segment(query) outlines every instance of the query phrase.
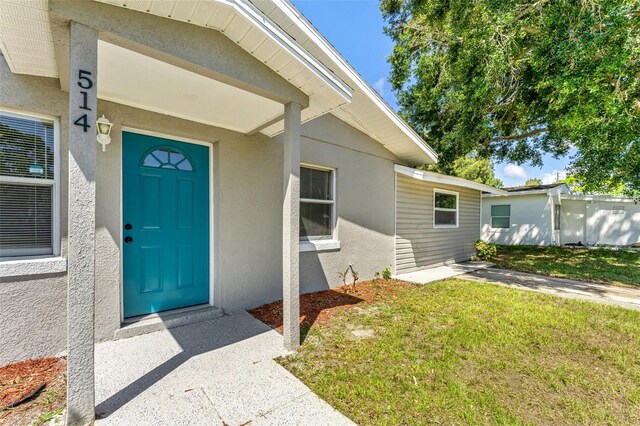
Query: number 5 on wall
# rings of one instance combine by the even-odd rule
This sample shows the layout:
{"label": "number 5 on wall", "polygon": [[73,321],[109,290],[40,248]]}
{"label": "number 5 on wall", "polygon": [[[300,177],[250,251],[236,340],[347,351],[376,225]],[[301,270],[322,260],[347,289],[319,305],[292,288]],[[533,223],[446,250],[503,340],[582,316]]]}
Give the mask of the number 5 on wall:
{"label": "number 5 on wall", "polygon": [[89,89],[93,87],[93,83],[91,79],[87,76],[91,76],[91,72],[89,71],[83,70],[79,70],[78,79],[78,86],[84,89]]}

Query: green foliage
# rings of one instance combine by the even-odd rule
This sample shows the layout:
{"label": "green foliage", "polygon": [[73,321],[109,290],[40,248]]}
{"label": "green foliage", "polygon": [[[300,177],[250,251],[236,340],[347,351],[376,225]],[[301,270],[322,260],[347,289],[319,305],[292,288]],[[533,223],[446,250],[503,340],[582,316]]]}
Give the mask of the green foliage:
{"label": "green foliage", "polygon": [[459,158],[454,161],[452,170],[446,170],[438,164],[427,165],[419,167],[422,169],[439,173],[448,174],[465,179],[499,188],[503,187],[503,182],[495,176],[494,166],[490,159],[480,157],[474,153]]}
{"label": "green foliage", "polygon": [[35,426],[42,425],[48,422],[54,418],[55,416],[59,416],[62,415],[62,409],[52,411],[48,412],[42,414],[37,418],[33,424]]}
{"label": "green foliage", "polygon": [[578,150],[570,166],[586,190],[606,192],[622,185],[628,195],[640,193],[640,4],[637,0],[514,0],[497,2],[492,0],[381,0],[381,9],[387,25],[385,29],[395,42],[395,48],[389,59],[392,69],[390,80],[398,99],[402,115],[439,154],[443,171],[453,173],[455,160],[473,152],[485,158],[540,165],[543,153],[565,156],[572,145]]}
{"label": "green foliage", "polygon": [[529,178],[524,184],[524,186],[529,187],[534,186],[538,186],[543,184],[542,180],[538,178]]}
{"label": "green foliage", "polygon": [[392,276],[391,269],[388,267],[387,267],[383,269],[382,274],[383,279],[387,280],[391,279],[391,274]]}
{"label": "green foliage", "polygon": [[487,260],[491,259],[496,256],[497,250],[496,244],[486,242],[480,239],[475,242],[475,249],[477,253],[477,257],[482,260]]}
{"label": "green foliage", "polygon": [[604,183],[603,188],[605,188],[605,192],[590,190],[592,191],[588,191],[586,186],[580,181],[576,175],[571,175],[559,182],[566,184],[574,194],[600,193],[618,196],[633,195],[637,200],[638,196],[637,192],[629,194],[625,185],[621,183],[616,184],[612,184],[610,180]]}

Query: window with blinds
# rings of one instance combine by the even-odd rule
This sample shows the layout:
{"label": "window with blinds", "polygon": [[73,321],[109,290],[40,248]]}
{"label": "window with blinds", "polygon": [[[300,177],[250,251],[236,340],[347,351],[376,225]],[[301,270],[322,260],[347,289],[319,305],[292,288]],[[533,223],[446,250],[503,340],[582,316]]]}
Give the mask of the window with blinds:
{"label": "window with blinds", "polygon": [[0,258],[18,256],[41,255],[53,254],[53,235],[55,175],[54,121],[6,112],[0,110]]}

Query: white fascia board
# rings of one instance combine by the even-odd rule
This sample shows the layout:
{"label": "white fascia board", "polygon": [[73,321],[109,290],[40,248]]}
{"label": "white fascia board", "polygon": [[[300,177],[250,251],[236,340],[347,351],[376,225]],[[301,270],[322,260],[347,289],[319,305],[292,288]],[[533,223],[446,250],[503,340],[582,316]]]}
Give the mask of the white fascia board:
{"label": "white fascia board", "polygon": [[396,172],[412,178],[428,182],[463,187],[493,194],[500,196],[505,196],[510,194],[503,190],[491,186],[460,178],[432,172],[424,171],[396,164],[394,168]]}
{"label": "white fascia board", "polygon": [[347,102],[351,102],[353,91],[348,85],[299,45],[284,31],[269,19],[257,8],[246,0],[215,0],[221,3],[231,6],[240,15],[253,25],[261,30],[282,48],[304,65],[326,84],[330,87]]}
{"label": "white fascia board", "polygon": [[590,201],[599,202],[627,203],[636,203],[635,199],[624,197],[619,197],[603,195],[579,195],[565,194],[561,194],[561,199],[568,200],[581,201],[592,202]]}
{"label": "white fascia board", "polygon": [[[511,191],[506,191],[508,196],[516,196],[539,195],[555,196],[562,195],[563,197],[567,194],[571,194],[570,193],[569,187],[565,184],[564,184],[548,189],[531,190]],[[488,194],[484,194],[483,197],[491,197],[496,195]]]}
{"label": "white fascia board", "polygon": [[[549,196],[550,195],[548,190],[535,190],[531,191],[522,191],[514,192],[504,191],[506,193],[499,196],[517,196],[538,195],[545,195]],[[483,194],[483,197],[489,198],[492,197],[497,196],[493,194]]]}
{"label": "white fascia board", "polygon": [[391,108],[380,96],[359,74],[333,47],[294,6],[289,0],[273,0],[273,4],[292,20],[305,35],[311,40],[335,63],[339,66],[341,70],[353,80],[359,89],[363,91],[386,116],[412,140],[435,164],[438,160],[437,153],[402,119],[394,112]]}

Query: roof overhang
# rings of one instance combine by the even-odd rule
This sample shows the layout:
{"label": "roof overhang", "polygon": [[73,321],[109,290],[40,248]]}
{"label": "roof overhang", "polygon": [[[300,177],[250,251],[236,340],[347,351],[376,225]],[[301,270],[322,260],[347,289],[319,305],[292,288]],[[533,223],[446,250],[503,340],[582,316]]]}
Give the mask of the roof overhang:
{"label": "roof overhang", "polygon": [[[330,113],[376,140],[403,162],[415,165],[437,162],[437,154],[407,123],[403,121],[293,5],[287,0],[208,0],[194,1],[172,0],[157,1],[95,0],[97,2],[217,30],[271,69],[309,97],[309,106],[302,111],[302,122]],[[7,0],[0,0],[0,47],[13,73],[57,78],[59,76],[47,0],[35,0],[23,3]],[[272,119],[253,129],[270,137],[282,132],[285,126],[282,119]]]}
{"label": "roof overhang", "polygon": [[[289,32],[295,32],[297,41],[354,88],[353,101],[330,112],[335,116],[357,128],[382,144],[399,158],[412,164],[429,164],[436,163],[438,159],[437,153],[404,121],[400,118],[378,94],[295,7],[289,0],[251,0],[260,8],[264,14]],[[282,131],[277,125],[269,130],[276,132]]]}
{"label": "roof overhang", "polygon": [[396,164],[394,168],[396,172],[409,177],[427,182],[463,187],[493,194],[500,196],[508,195],[508,192],[491,186],[460,178],[432,172],[424,171]]}
{"label": "roof overhang", "polygon": [[[536,190],[532,191],[527,191],[515,192],[503,191],[505,193],[498,196],[517,196],[538,195],[549,195],[549,190]],[[496,196],[496,194],[483,194],[483,197],[492,197]]]}
{"label": "roof overhang", "polygon": [[[268,37],[280,47],[284,51],[301,64],[302,64],[325,84],[329,87],[346,102],[351,102],[353,92],[351,88],[319,61],[302,48],[284,31],[279,27],[275,25],[261,13],[259,9],[254,6],[248,0],[208,0],[228,5],[234,10],[237,16],[241,17]],[[126,8],[127,3],[132,3],[125,0],[97,0],[106,3],[121,5]],[[174,0],[175,7],[185,7],[184,1],[178,0]],[[167,16],[173,18],[174,14],[173,11]],[[191,4],[191,8],[198,7]],[[195,16],[195,9],[193,12]]]}
{"label": "roof overhang", "polygon": [[[521,196],[536,195],[557,196],[566,194],[570,194],[570,188],[565,184],[561,184],[551,188],[532,190],[510,191],[505,191],[507,196]],[[483,197],[492,197],[497,195],[491,194],[484,194]]]}
{"label": "roof overhang", "polygon": [[637,202],[635,199],[626,197],[619,197],[607,195],[582,195],[566,194],[562,194],[560,198],[563,200],[582,201],[589,202],[601,202],[624,203],[632,203],[636,204]]}

